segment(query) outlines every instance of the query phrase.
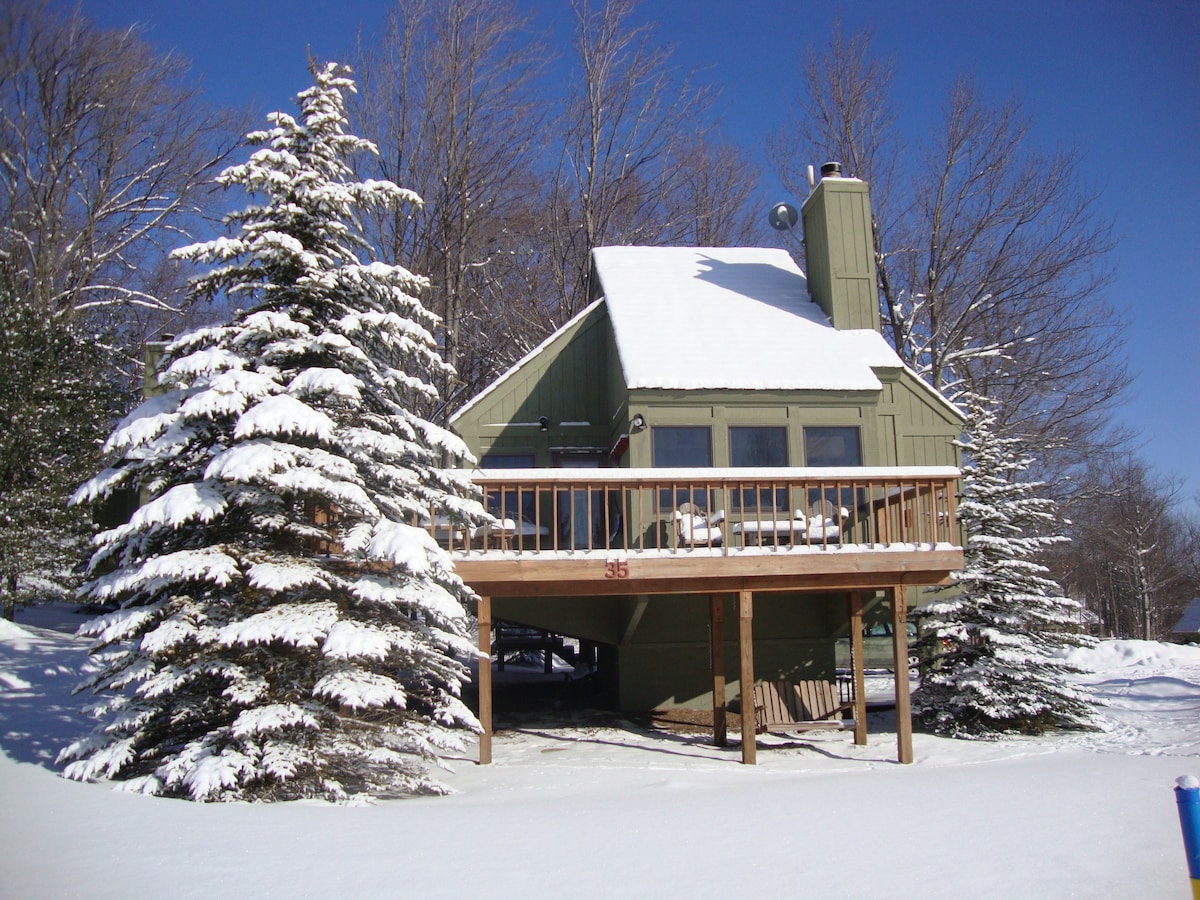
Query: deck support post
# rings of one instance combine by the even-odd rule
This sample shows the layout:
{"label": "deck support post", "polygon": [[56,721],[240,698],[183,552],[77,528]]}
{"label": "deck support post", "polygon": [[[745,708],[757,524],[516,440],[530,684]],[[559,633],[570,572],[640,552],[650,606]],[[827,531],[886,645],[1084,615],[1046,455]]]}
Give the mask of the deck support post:
{"label": "deck support post", "polygon": [[741,716],[742,764],[752,765],[756,764],[756,729],[754,701],[753,631],[752,626],[753,612],[752,591],[742,590],[738,594],[740,662],[740,696]]}
{"label": "deck support post", "polygon": [[477,660],[479,721],[481,726],[481,732],[479,736],[479,765],[486,765],[492,763],[492,683],[491,660],[491,633],[492,629],[491,598],[487,596],[480,596],[478,603],[478,643],[479,655]]}
{"label": "deck support post", "polygon": [[855,720],[854,737],[855,744],[865,746],[867,742],[867,731],[862,622],[862,595],[860,591],[851,591],[847,597],[854,698],[854,716]]}
{"label": "deck support post", "polygon": [[908,644],[906,622],[906,595],[904,586],[897,586],[890,589],[891,599],[896,710],[898,761],[903,764],[911,764],[914,760],[912,740],[912,728],[908,656]]}
{"label": "deck support post", "polygon": [[713,729],[714,745],[720,747],[727,747],[726,696],[726,686],[724,656],[724,597],[719,594],[712,594],[710,598],[710,650],[712,675]]}

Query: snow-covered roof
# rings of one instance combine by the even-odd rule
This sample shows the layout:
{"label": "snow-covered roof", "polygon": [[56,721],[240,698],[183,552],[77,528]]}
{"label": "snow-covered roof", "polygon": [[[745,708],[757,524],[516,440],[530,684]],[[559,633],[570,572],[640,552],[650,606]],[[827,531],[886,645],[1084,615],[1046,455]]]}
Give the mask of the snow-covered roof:
{"label": "snow-covered roof", "polygon": [[882,386],[871,367],[902,367],[902,362],[880,334],[872,330],[835,330],[820,307],[809,298],[805,276],[785,249],[761,248],[603,247],[593,250],[594,263],[615,336],[622,368],[628,388],[694,389],[772,389],[879,390]]}

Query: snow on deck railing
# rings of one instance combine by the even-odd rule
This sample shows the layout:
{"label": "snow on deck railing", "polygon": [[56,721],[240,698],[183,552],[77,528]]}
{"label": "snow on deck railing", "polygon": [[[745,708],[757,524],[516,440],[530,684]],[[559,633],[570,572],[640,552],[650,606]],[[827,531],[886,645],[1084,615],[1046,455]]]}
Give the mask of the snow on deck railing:
{"label": "snow on deck railing", "polygon": [[464,529],[435,531],[435,536],[450,549],[570,553],[603,550],[684,552],[702,547],[730,552],[743,548],[804,546],[824,549],[852,545],[960,545],[955,507],[960,471],[952,467],[862,467],[858,468],[765,468],[525,469],[474,471],[470,478],[482,490],[492,521],[469,532]]}

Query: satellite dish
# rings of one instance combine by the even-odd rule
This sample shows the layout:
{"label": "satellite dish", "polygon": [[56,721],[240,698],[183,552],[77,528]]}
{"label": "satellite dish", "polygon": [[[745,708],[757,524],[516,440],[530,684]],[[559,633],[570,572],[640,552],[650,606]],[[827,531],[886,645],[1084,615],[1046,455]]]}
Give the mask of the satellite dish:
{"label": "satellite dish", "polygon": [[774,205],[769,212],[769,223],[774,229],[782,231],[789,230],[795,226],[799,218],[796,208],[787,202],[781,202]]}

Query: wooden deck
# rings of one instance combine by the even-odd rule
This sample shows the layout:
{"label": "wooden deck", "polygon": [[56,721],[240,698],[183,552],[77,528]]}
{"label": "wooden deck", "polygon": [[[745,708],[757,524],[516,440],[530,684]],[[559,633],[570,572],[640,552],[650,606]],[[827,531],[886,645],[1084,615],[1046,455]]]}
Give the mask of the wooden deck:
{"label": "wooden deck", "polygon": [[[440,535],[452,553],[458,574],[479,593],[494,596],[563,596],[795,590],[871,590],[898,586],[942,584],[963,562],[954,503],[958,472],[954,469],[865,469],[522,470],[478,472],[474,477],[495,520],[470,534],[462,531]],[[683,545],[671,520],[682,503],[693,503],[722,516],[715,534],[711,529],[703,543]],[[816,507],[832,513],[838,527],[817,527]]]}
{"label": "wooden deck", "polygon": [[[711,598],[711,634],[720,634],[725,597],[736,597],[740,651],[737,666],[741,684],[753,684],[753,595],[760,592],[845,593],[855,660],[856,743],[866,742],[861,643],[862,592],[883,590],[890,596],[895,644],[898,761],[911,763],[905,587],[944,584],[964,562],[955,511],[958,470],[943,468],[853,469],[523,470],[477,472],[474,477],[494,518],[473,531],[443,527],[433,532],[449,549],[458,574],[479,596],[479,645],[481,654],[491,655],[491,598],[700,594]],[[712,514],[718,527],[705,529],[703,542],[684,543],[673,518],[685,502]],[[491,761],[491,666],[480,666],[480,763]],[[714,742],[724,743],[725,671],[718,640],[713,647]],[[755,762],[754,704],[745,703],[742,712],[742,762]]]}
{"label": "wooden deck", "polygon": [[736,552],[718,555],[699,552],[661,556],[638,550],[607,555],[525,556],[491,552],[455,554],[455,570],[477,593],[495,597],[516,596],[535,597],[699,593],[735,593],[739,591],[820,591],[877,590],[899,586],[944,584],[963,563],[962,549],[950,545],[907,549],[850,545],[824,553],[795,548],[776,553]]}

